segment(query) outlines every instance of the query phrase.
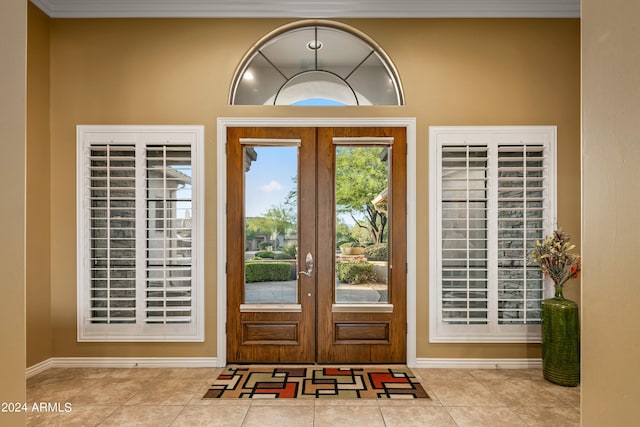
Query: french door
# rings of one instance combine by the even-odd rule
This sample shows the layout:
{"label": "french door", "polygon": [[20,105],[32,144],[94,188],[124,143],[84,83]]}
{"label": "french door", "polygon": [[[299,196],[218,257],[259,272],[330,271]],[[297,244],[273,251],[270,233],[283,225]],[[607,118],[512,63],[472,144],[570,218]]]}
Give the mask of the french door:
{"label": "french door", "polygon": [[344,363],[398,363],[406,361],[406,134],[405,128],[262,128],[238,127],[227,131],[227,361],[240,363],[299,362]]}

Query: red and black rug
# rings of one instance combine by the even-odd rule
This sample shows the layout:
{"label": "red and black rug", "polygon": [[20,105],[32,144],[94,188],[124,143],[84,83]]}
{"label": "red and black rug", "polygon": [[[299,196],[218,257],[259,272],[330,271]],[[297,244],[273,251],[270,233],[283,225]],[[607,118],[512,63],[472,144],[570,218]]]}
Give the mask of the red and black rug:
{"label": "red and black rug", "polygon": [[203,397],[208,398],[346,398],[385,399],[405,399],[430,398],[409,368],[403,367],[290,367],[228,366],[217,378]]}

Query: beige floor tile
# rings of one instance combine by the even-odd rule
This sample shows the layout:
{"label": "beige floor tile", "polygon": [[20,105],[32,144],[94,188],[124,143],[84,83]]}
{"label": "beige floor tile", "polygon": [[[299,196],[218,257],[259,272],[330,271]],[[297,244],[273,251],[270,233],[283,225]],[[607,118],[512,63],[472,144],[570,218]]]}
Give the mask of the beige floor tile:
{"label": "beige floor tile", "polygon": [[435,397],[434,393],[428,392],[430,399],[381,399],[377,401],[380,407],[393,406],[405,407],[409,406],[422,407],[431,407],[435,406],[440,407],[442,406],[441,402]]}
{"label": "beige floor tile", "polygon": [[279,406],[272,406],[268,405],[262,406],[252,406],[249,409],[242,425],[244,427],[268,427],[272,426],[277,427],[309,427],[314,426],[314,407],[310,406],[297,406],[293,405]]}
{"label": "beige floor tile", "polygon": [[111,376],[115,369],[113,368],[61,368],[57,376],[59,377],[74,378],[85,378],[102,379],[107,378]]}
{"label": "beige floor tile", "polygon": [[202,399],[200,396],[196,395],[188,402],[187,406],[244,406],[246,407],[251,406],[251,399]]}
{"label": "beige floor tile", "polygon": [[56,373],[51,369],[49,369],[36,375],[32,376],[26,380],[26,384],[27,388],[33,387],[39,385],[43,383],[52,381],[59,380]]}
{"label": "beige floor tile", "polygon": [[385,423],[380,410],[379,406],[356,406],[352,407],[339,405],[341,406],[316,406],[315,411],[315,427],[350,427],[361,426],[374,427],[379,426],[384,427]]}
{"label": "beige floor tile", "polygon": [[169,379],[159,379],[148,381],[145,387],[129,399],[125,405],[187,405],[189,402],[203,386],[204,382],[198,379],[191,379],[171,378]]}
{"label": "beige floor tile", "polygon": [[171,423],[182,410],[184,406],[122,406],[100,424],[100,427],[119,426],[141,426],[158,427],[169,426]]}
{"label": "beige floor tile", "polygon": [[429,368],[428,369],[422,368],[413,368],[412,370],[418,379],[423,380],[428,384],[429,381],[456,380],[474,380],[474,377],[471,375],[470,370],[462,369],[451,369]]}
{"label": "beige floor tile", "polygon": [[450,407],[446,409],[459,427],[509,427],[526,426],[526,424],[513,412],[508,408],[503,407]]}
{"label": "beige floor tile", "polygon": [[188,403],[188,405],[193,406],[223,406],[227,405],[240,406],[251,406],[251,399],[230,399],[208,398],[202,398],[209,389],[210,385],[211,384],[207,383],[202,385]]}
{"label": "beige floor tile", "polygon": [[246,399],[251,402],[251,406],[266,406],[264,405],[273,406],[307,406],[314,407],[316,399],[312,398],[305,399],[303,398],[285,398],[281,399],[267,398],[255,398],[253,399]]}
{"label": "beige floor tile", "polygon": [[429,383],[431,391],[444,406],[506,406],[498,398],[485,387],[476,381],[461,381],[433,381]]}
{"label": "beige floor tile", "polygon": [[102,404],[111,405],[122,405],[134,396],[134,395],[147,387],[149,382],[147,380],[129,379],[109,379],[102,381],[96,381],[84,382],[82,386],[72,398],[72,403],[82,405],[98,405]]}
{"label": "beige floor tile", "polygon": [[385,406],[380,408],[386,427],[404,427],[443,426],[457,426],[444,407],[422,407],[400,406]]}
{"label": "beige floor tile", "polygon": [[542,368],[538,369],[474,369],[468,371],[475,379],[514,379],[537,380],[542,378]]}
{"label": "beige floor tile", "polygon": [[385,425],[451,425],[455,422],[461,426],[503,425],[578,426],[580,419],[580,387],[561,387],[544,380],[540,369],[509,370],[497,369],[412,369],[431,398],[406,400],[368,399],[347,400],[321,399],[203,399],[204,394],[220,372],[221,368],[51,368],[27,380],[27,401],[72,403],[72,413],[29,413],[28,426],[52,426],[95,425],[101,421],[108,425],[166,425],[174,421],[173,425],[215,425],[219,422],[227,422],[221,425],[299,426],[331,426],[347,426],[351,427]]}
{"label": "beige floor tile", "polygon": [[[49,380],[27,388],[27,400],[29,403],[36,402],[68,402],[73,404],[82,403],[77,400],[72,398],[80,392],[84,386],[97,382],[91,379],[64,378]],[[100,404],[105,404],[105,402],[101,402]]]}
{"label": "beige floor tile", "polygon": [[556,406],[564,406],[563,404],[571,406],[580,410],[580,402],[581,390],[580,386],[576,387],[571,387],[559,386],[543,379],[536,381],[536,384],[547,393],[553,396],[556,400]]}
{"label": "beige floor tile", "polygon": [[230,427],[241,426],[245,418],[249,408],[246,406],[189,406],[184,408],[171,424],[171,427],[195,427],[200,426],[223,427],[221,426]]}
{"label": "beige floor tile", "polygon": [[97,425],[116,410],[119,406],[82,406],[76,405],[71,407],[69,412],[29,412],[27,419],[27,426],[56,426],[56,425],[68,427],[81,426],[93,426]]}
{"label": "beige floor tile", "polygon": [[32,377],[27,380],[27,387],[30,387],[55,381],[87,378],[90,379],[104,379],[109,377],[113,371],[113,369],[107,368],[51,368]]}
{"label": "beige floor tile", "polygon": [[164,369],[160,368],[120,368],[118,369],[114,369],[110,376],[111,378],[128,379],[152,379],[157,378],[164,375]]}
{"label": "beige floor tile", "polygon": [[378,406],[378,399],[332,399],[328,398],[326,399],[319,399],[315,400],[315,407],[326,406]]}
{"label": "beige floor tile", "polygon": [[221,368],[162,368],[162,376],[165,378],[195,379],[200,379],[208,381],[216,378],[222,370]]}
{"label": "beige floor tile", "polygon": [[528,426],[547,427],[559,427],[580,426],[580,412],[575,408],[567,406],[565,407],[553,407],[549,408],[535,407],[525,407],[511,408]]}
{"label": "beige floor tile", "polygon": [[516,406],[557,406],[557,399],[539,387],[535,381],[527,380],[480,380],[479,382],[490,390],[501,401],[507,406],[511,407]]}

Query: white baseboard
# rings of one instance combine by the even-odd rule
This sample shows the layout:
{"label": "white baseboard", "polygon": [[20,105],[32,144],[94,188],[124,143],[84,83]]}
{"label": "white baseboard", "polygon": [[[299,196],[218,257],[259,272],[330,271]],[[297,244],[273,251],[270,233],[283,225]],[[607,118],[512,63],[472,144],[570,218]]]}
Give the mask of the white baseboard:
{"label": "white baseboard", "polygon": [[443,368],[466,369],[519,369],[542,368],[542,360],[538,358],[515,358],[493,359],[463,358],[417,358],[415,368]]}
{"label": "white baseboard", "polygon": [[53,367],[53,360],[54,359],[50,358],[48,359],[31,366],[26,369],[26,378],[29,378],[35,375],[45,371],[50,368]]}
{"label": "white baseboard", "polygon": [[[51,368],[171,368],[212,368],[218,366],[217,358],[166,358],[150,357],[146,358],[126,357],[59,357],[48,359],[26,369],[26,379]],[[465,369],[516,369],[543,368],[541,359],[532,358],[510,359],[439,358],[417,358],[414,368],[442,368]]]}
{"label": "white baseboard", "polygon": [[150,357],[144,358],[132,357],[58,357],[49,359],[27,368],[26,373],[27,378],[51,368],[200,368],[204,367],[208,368],[217,367],[217,358],[192,358],[188,357],[182,358],[170,358]]}

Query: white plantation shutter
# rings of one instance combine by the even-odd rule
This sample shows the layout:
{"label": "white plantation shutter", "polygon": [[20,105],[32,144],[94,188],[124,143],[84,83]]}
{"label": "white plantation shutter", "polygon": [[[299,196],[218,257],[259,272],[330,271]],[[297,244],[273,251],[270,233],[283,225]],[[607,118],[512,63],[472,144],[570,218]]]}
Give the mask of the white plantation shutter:
{"label": "white plantation shutter", "polygon": [[482,342],[539,341],[540,305],[544,292],[544,280],[539,267],[528,264],[527,255],[536,241],[553,230],[555,221],[555,127],[438,127],[430,130],[431,227],[431,282],[430,286],[431,310],[430,339],[435,342]]}
{"label": "white plantation shutter", "polygon": [[488,216],[487,146],[442,146],[442,194],[441,198],[442,256],[442,286],[441,293],[443,322],[455,324],[486,324],[488,320],[488,280],[487,223]]}
{"label": "white plantation shutter", "polygon": [[190,213],[192,209],[191,186],[191,151],[189,146],[177,146],[153,145],[146,148],[146,197],[147,213],[146,240],[145,321],[151,323],[187,323],[191,321],[192,305],[192,281],[191,277],[192,265],[192,234]]}
{"label": "white plantation shutter", "polygon": [[202,150],[203,130],[201,126],[78,126],[78,339],[82,341],[203,341],[203,324],[202,242],[197,233],[202,229],[202,217],[197,200],[203,197],[202,180],[202,156],[197,154]]}
{"label": "white plantation shutter", "polygon": [[543,278],[539,267],[528,265],[527,254],[534,247],[535,241],[543,238],[545,233],[545,180],[545,150],[543,145],[498,145],[498,159],[497,231],[498,247],[498,318],[500,324],[541,323],[540,303],[543,298]]}
{"label": "white plantation shutter", "polygon": [[95,144],[90,147],[89,171],[90,179],[90,263],[90,318],[92,323],[136,323],[136,220],[135,145],[125,145]]}

